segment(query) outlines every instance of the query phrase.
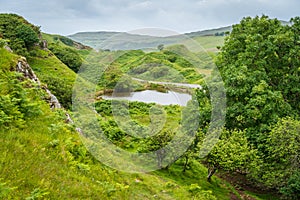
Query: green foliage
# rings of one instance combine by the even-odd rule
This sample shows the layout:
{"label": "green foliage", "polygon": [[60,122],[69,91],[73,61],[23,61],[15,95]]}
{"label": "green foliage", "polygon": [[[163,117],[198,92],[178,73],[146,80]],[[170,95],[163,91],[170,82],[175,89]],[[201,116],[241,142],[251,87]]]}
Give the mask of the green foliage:
{"label": "green foliage", "polygon": [[0,36],[4,39],[10,40],[9,41],[9,46],[17,53],[21,55],[26,56],[28,55],[28,49],[32,47],[34,44],[38,43],[39,39],[38,36],[40,33],[39,27],[37,27],[31,24],[23,18],[15,14],[0,14]]}
{"label": "green foliage", "polygon": [[300,169],[299,158],[300,150],[299,146],[300,134],[300,122],[289,118],[286,119],[281,119],[272,129],[265,143],[266,148],[266,152],[260,156],[264,159],[258,161],[255,165],[254,171],[252,172],[252,176],[256,178],[258,182],[262,183],[267,186],[271,188],[290,188],[286,190],[289,190],[293,188],[293,186],[289,184],[289,180],[293,180],[292,182],[296,180],[297,176],[293,174],[298,174]]}
{"label": "green foliage", "polygon": [[39,199],[44,198],[50,193],[46,191],[48,190],[47,189],[43,189],[37,188],[32,191],[30,196],[24,199],[27,200],[35,200]]}
{"label": "green foliage", "polygon": [[73,40],[70,39],[66,37],[60,36],[61,37],[56,36],[55,35],[54,40],[59,40],[63,43],[68,46],[73,46],[74,44]]}
{"label": "green foliage", "polygon": [[72,90],[74,82],[75,82],[76,74],[70,69],[65,65],[50,52],[44,50],[36,49],[36,56],[32,56],[28,58],[28,62],[35,72],[41,81],[46,84],[52,93],[57,97],[59,101],[63,106],[63,107],[67,109],[71,108],[72,98]]}
{"label": "green foliage", "polygon": [[269,126],[277,122],[279,118],[289,115],[299,114],[299,101],[296,100],[299,93],[299,72],[298,68],[299,64],[299,44],[297,44],[297,33],[293,30],[297,28],[297,22],[291,26],[283,26],[278,19],[270,19],[265,16],[253,18],[245,18],[238,24],[234,26],[231,35],[226,39],[225,44],[217,58],[217,64],[223,77],[227,91],[227,98],[228,106],[226,122],[227,128],[232,129],[236,128],[243,129],[247,129],[247,134],[251,141],[259,147],[259,143],[265,140],[265,133],[269,131]]}
{"label": "green foliage", "polygon": [[157,46],[157,48],[160,52],[161,51],[164,49],[164,45],[162,44],[161,44]]}
{"label": "green foliage", "polygon": [[[105,135],[116,145],[133,152],[143,152],[156,151],[157,165],[162,168],[166,156],[162,147],[166,147],[175,134],[185,134],[192,135],[194,124],[199,122],[200,127],[191,146],[185,154],[169,168],[157,172],[141,174],[129,174],[113,170],[104,166],[93,158],[82,143],[73,126],[64,123],[64,111],[51,112],[45,102],[39,100],[45,95],[30,82],[24,81],[20,74],[14,73],[17,57],[1,48],[0,50],[0,176],[6,183],[0,183],[0,197],[8,199],[12,198],[25,199],[141,199],[197,199],[202,200],[229,199],[230,190],[224,186],[229,184],[214,176],[209,183],[205,180],[207,170],[197,159],[201,142],[206,134],[210,119],[211,107],[207,88],[197,91],[200,113],[194,119],[190,114],[198,111],[181,108],[177,106],[164,106],[166,113],[166,123],[162,128],[156,123],[162,113],[152,104],[133,102],[129,103],[129,113],[132,120],[126,122],[124,127],[118,127],[110,108],[111,101],[102,100],[95,103],[95,109],[100,114],[99,123]],[[275,126],[269,126],[290,113],[297,115],[299,108],[298,96],[299,68],[299,18],[293,19],[291,27],[284,27],[273,20],[262,18],[244,19],[240,25],[236,25],[218,58],[222,74],[228,87],[229,99],[229,119],[227,123],[228,130],[224,130],[218,143],[205,159],[209,169],[209,179],[218,169],[230,172],[252,173],[252,178],[273,188],[281,188],[281,192],[288,198],[298,198],[299,188],[299,132],[300,126],[298,120],[284,119]],[[78,51],[71,47],[76,43],[64,37],[46,35],[47,39],[53,40],[49,47],[51,51],[41,50],[33,47],[39,30],[16,15],[0,15],[0,37],[12,41],[10,45],[24,55],[30,47],[29,62],[39,77],[58,98],[65,108],[71,108],[72,87],[76,77],[75,73],[65,66],[60,60],[76,71],[82,58],[88,55],[88,51]],[[202,81],[197,69],[187,60],[166,49],[159,52],[145,53],[141,51],[117,52],[99,52],[100,57],[109,57],[107,62],[111,63],[100,82],[100,86],[112,88],[118,83],[120,91],[128,91],[132,80],[122,74],[129,72],[133,75],[156,79],[178,81],[182,76],[187,82],[198,83]],[[155,136],[142,139],[137,139],[127,134],[127,129],[134,128],[137,133],[147,133],[150,121],[162,129]],[[171,47],[187,54],[196,61],[198,56],[205,58],[203,53],[191,53],[183,46]],[[259,158],[247,139],[246,133],[251,142],[255,141],[260,150]],[[204,58],[199,64],[211,69],[211,63]],[[16,32],[12,31],[12,21],[16,22]],[[185,132],[180,132],[180,127],[186,128]],[[150,111],[155,116],[148,117]],[[101,66],[94,64],[102,69],[105,65]],[[209,41],[206,46],[212,45]],[[182,164],[185,169],[182,173]]]}
{"label": "green foliage", "polygon": [[[13,127],[23,127],[26,120],[31,118],[36,117],[41,114],[40,106],[43,104],[40,100],[40,96],[43,94],[40,90],[30,86],[32,83],[29,81],[25,81],[21,82],[21,75],[14,72],[9,72],[9,67],[5,66],[8,63],[4,62],[0,64],[0,127],[4,129],[9,129]],[[2,50],[0,53],[1,57],[11,53],[6,52],[6,50]],[[15,67],[17,64],[15,61]]]}
{"label": "green foliage", "polygon": [[21,24],[17,26],[15,32],[16,30],[16,34],[17,38],[18,38],[24,41],[26,47],[28,48],[32,46],[36,43],[38,43],[39,39],[37,34],[32,28],[27,25],[23,24]]}
{"label": "green foliage", "polygon": [[[11,196],[10,193],[17,188],[15,187],[9,187],[7,184],[7,183],[0,182],[0,198],[2,199],[6,199],[4,198],[8,199],[12,197]],[[3,180],[1,179],[0,179],[1,181]]]}
{"label": "green foliage", "polygon": [[[146,80],[157,81],[174,82],[178,82],[199,83],[203,77],[203,76],[197,73],[196,67],[191,64],[187,60],[176,54],[168,51],[155,52],[145,53],[141,51],[129,51],[118,57],[106,68],[105,73],[102,79],[101,78],[100,86],[104,86],[106,83],[106,87],[112,89],[121,77],[126,73],[133,77]],[[111,53],[113,56],[114,52]]]}
{"label": "green foliage", "polygon": [[[244,131],[235,131],[237,130],[232,131],[224,130],[222,133],[218,142],[208,154],[205,159],[205,163],[207,163],[209,168],[208,175],[208,180],[210,180],[212,175],[219,169],[226,171],[233,172],[238,171],[242,173],[246,173],[251,165],[251,163],[255,160],[256,154],[255,150],[251,149],[250,145],[249,145]],[[207,144],[203,144],[203,148],[210,145],[208,142]],[[212,142],[216,138],[211,138]]]}
{"label": "green foliage", "polygon": [[0,36],[0,48],[3,48],[6,44],[7,46],[8,40],[2,39]]}
{"label": "green foliage", "polygon": [[80,68],[83,62],[78,52],[74,49],[67,47],[63,47],[55,44],[53,45],[49,45],[49,49],[65,64],[76,73]]}
{"label": "green foliage", "polygon": [[291,25],[282,25],[280,21],[276,19],[270,19],[266,16],[252,18],[248,17],[243,19],[239,24],[233,26],[231,34],[226,38],[225,43],[217,57],[216,62],[222,75],[227,91],[227,108],[226,127],[231,130],[238,128],[246,132],[247,137],[252,144],[257,148],[259,157],[255,158],[250,175],[257,181],[266,187],[278,189],[282,187],[289,188],[288,181],[293,174],[299,172],[299,149],[296,141],[299,141],[299,124],[297,120],[288,119],[281,119],[290,116],[293,118],[298,118],[300,113],[299,94],[300,82],[299,60],[300,50],[299,35],[300,19],[297,17],[291,20]]}
{"label": "green foliage", "polygon": [[282,188],[281,188],[280,192],[288,199],[291,199],[296,200],[300,198],[300,172],[296,172],[296,173],[291,175],[288,181],[286,186]]}

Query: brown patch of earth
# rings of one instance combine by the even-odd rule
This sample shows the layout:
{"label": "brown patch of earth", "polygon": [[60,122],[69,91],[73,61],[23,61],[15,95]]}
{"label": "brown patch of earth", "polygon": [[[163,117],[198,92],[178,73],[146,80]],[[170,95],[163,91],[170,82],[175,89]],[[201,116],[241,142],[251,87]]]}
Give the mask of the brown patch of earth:
{"label": "brown patch of earth", "polygon": [[230,174],[226,173],[219,173],[216,175],[220,178],[225,180],[231,184],[239,194],[240,196],[241,197],[237,197],[237,195],[233,193],[230,193],[230,199],[233,200],[237,200],[242,198],[242,200],[255,200],[255,198],[254,198],[244,192],[247,191],[257,194],[271,194],[275,196],[277,196],[275,192],[273,191],[268,190],[264,190],[255,186],[247,179],[245,175],[238,173],[234,173]]}

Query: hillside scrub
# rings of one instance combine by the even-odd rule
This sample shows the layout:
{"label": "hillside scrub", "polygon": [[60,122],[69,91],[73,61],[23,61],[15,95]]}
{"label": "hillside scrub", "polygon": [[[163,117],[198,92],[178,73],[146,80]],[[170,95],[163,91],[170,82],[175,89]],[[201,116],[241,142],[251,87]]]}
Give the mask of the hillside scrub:
{"label": "hillside scrub", "polygon": [[[266,16],[252,18],[246,17],[238,24],[233,26],[231,34],[225,39],[225,43],[217,57],[216,62],[222,75],[227,91],[227,105],[226,128],[230,130],[239,129],[245,131],[249,142],[258,150],[259,159],[249,175],[253,177],[257,182],[267,187],[279,190],[279,188],[290,188],[288,180],[297,180],[293,174],[299,173],[299,159],[292,156],[299,155],[298,148],[298,144],[292,141],[297,141],[300,133],[297,127],[300,111],[300,72],[299,68],[300,64],[300,18],[298,17],[291,19],[291,25],[282,25],[280,21],[276,19],[270,19]],[[283,153],[288,149],[292,151],[288,153]],[[286,117],[291,118],[288,121],[284,120]],[[286,196],[287,189],[283,190]]]}
{"label": "hillside scrub", "polygon": [[[0,179],[0,198],[7,199],[154,199],[195,199],[206,200],[240,198],[244,197],[239,186],[232,185],[214,175],[221,171],[232,174],[240,173],[252,183],[264,190],[275,190],[287,199],[299,199],[299,172],[299,129],[300,47],[299,37],[300,21],[298,17],[292,19],[290,26],[282,25],[278,20],[265,17],[245,18],[238,24],[233,26],[232,33],[226,37],[225,43],[215,58],[227,90],[227,114],[225,126],[217,143],[204,157],[200,157],[200,151],[209,144],[203,144],[204,138],[208,136],[212,109],[211,101],[220,99],[211,99],[203,78],[192,64],[177,54],[172,53],[172,49],[186,53],[195,60],[205,54],[189,53],[183,45],[168,46],[158,52],[147,53],[140,50],[124,51],[100,51],[89,57],[89,49],[76,49],[73,42],[68,38],[43,34],[49,43],[50,50],[38,47],[36,37],[40,35],[39,28],[30,24],[20,16],[9,14],[0,14],[0,21]],[[177,105],[161,106],[139,102],[131,102],[127,105],[129,120],[116,121],[115,116],[127,112],[123,109],[113,111],[110,100],[99,99],[86,103],[92,106],[98,114],[96,120],[104,135],[115,145],[129,152],[142,153],[153,152],[157,167],[162,169],[152,172],[138,174],[121,172],[104,165],[91,155],[82,141],[84,134],[77,134],[75,124],[67,124],[64,109],[51,110],[45,100],[45,94],[42,89],[15,71],[19,56],[26,56],[29,63],[39,78],[57,97],[65,109],[72,108],[72,90],[80,60],[83,64],[83,71],[90,63],[94,68],[88,75],[95,76],[94,72],[105,72],[99,82],[94,83],[97,90],[113,89],[126,73],[137,78],[179,81],[202,84],[203,89],[196,89],[196,94],[191,102],[195,107],[182,107]],[[190,146],[183,155],[173,157],[171,164],[163,165],[167,157],[163,149],[177,134],[193,136]],[[143,85],[130,81],[126,75],[121,86],[124,91],[133,83],[139,89],[144,89]],[[201,62],[212,72],[205,80],[215,79],[216,70],[208,60]],[[145,134],[153,130],[158,132],[152,137],[137,138],[128,133]],[[253,194],[248,198],[265,199],[273,198],[272,194],[260,195]],[[8,44],[14,49],[13,53],[2,48]],[[71,114],[75,120],[78,113],[74,110]],[[159,123],[165,113],[165,124]],[[179,151],[183,147],[179,145],[172,151]],[[208,46],[212,45],[213,41],[209,41]],[[218,87],[219,81],[212,88]],[[157,108],[164,108],[163,113]],[[100,65],[98,57],[103,61]],[[83,60],[88,57],[92,60]]]}
{"label": "hillside scrub", "polygon": [[31,24],[22,17],[15,14],[0,14],[0,38],[7,39],[9,45],[16,53],[25,56],[29,55],[28,54],[28,50],[36,44],[38,44],[39,40],[40,31],[39,27],[35,26]]}

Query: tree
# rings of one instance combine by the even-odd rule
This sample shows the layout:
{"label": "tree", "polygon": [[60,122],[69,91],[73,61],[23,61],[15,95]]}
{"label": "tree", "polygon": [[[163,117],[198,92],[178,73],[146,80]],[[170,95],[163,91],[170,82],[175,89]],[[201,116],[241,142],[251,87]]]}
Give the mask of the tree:
{"label": "tree", "polygon": [[300,114],[299,110],[300,104],[298,100],[300,92],[300,74],[299,67],[300,63],[299,59],[300,53],[299,34],[300,24],[298,18],[292,20],[293,24],[290,26],[283,26],[279,20],[275,19],[270,19],[266,16],[252,18],[248,17],[243,19],[240,24],[234,25],[230,36],[226,38],[225,43],[217,57],[216,63],[224,80],[225,85],[227,92],[227,108],[226,127],[229,129],[237,129],[247,130],[247,135],[250,140],[256,147],[263,148],[263,144],[270,129],[270,125],[274,124],[281,118],[290,115]]}
{"label": "tree", "polygon": [[260,156],[264,159],[262,159],[256,164],[256,168],[252,171],[252,175],[258,182],[262,183],[270,188],[274,188],[279,189],[283,187],[285,192],[289,191],[289,193],[296,193],[299,188],[293,188],[292,184],[296,184],[295,182],[297,179],[297,184],[300,185],[300,181],[299,177],[294,174],[300,174],[300,145],[299,147],[300,139],[300,121],[295,120],[291,118],[286,118],[280,120],[272,129],[266,141],[266,152]]}
{"label": "tree", "polygon": [[168,168],[168,166],[163,166],[164,162],[165,157],[166,159],[167,153],[167,149],[163,148],[172,140],[172,138],[174,135],[174,133],[170,131],[161,131],[161,132],[153,136],[146,139],[144,143],[142,143],[140,149],[139,147],[139,152],[143,153],[147,152],[151,152],[154,151],[156,156],[157,164],[157,168],[161,169],[162,168]]}
{"label": "tree", "polygon": [[280,192],[287,198],[289,199],[296,200],[300,199],[300,172],[296,172],[295,174],[292,174],[288,181],[286,186],[282,188],[281,188]]}
{"label": "tree", "polygon": [[29,48],[35,44],[35,43],[39,42],[39,39],[37,33],[29,26],[24,24],[20,24],[20,25],[16,27],[16,34],[18,38],[23,40],[27,48]]}
{"label": "tree", "polygon": [[12,48],[14,52],[23,56],[27,56],[28,54],[28,49],[33,45],[39,41],[38,35],[40,34],[40,27],[35,26],[31,24],[22,17],[15,14],[0,14],[0,36],[1,38],[9,40],[9,44],[8,45]]}
{"label": "tree", "polygon": [[[211,178],[217,170],[222,170],[227,171],[234,172],[238,171],[239,172],[247,173],[250,166],[256,155],[256,151],[251,148],[249,144],[245,135],[245,132],[236,130],[232,131],[224,130],[222,133],[220,138],[218,142],[208,154],[205,158],[205,162],[208,166],[208,175],[207,177],[208,181],[211,181]],[[205,144],[201,146],[204,146],[208,144]]]}
{"label": "tree", "polygon": [[158,50],[161,51],[164,49],[164,44],[159,44],[157,47]]}

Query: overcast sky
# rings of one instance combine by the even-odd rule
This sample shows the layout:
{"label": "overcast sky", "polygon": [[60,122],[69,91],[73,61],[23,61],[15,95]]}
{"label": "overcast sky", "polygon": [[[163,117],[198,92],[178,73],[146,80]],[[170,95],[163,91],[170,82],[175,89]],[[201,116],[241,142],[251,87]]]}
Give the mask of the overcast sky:
{"label": "overcast sky", "polygon": [[0,12],[16,13],[21,15],[31,22],[42,27],[42,31],[49,33],[56,33],[66,35],[82,31],[130,31],[142,28],[156,28],[172,30],[181,33],[201,30],[229,25],[239,22],[244,16],[253,16],[265,14],[272,18],[276,18],[288,21],[291,17],[300,16],[300,0],[47,0],[0,0]]}

